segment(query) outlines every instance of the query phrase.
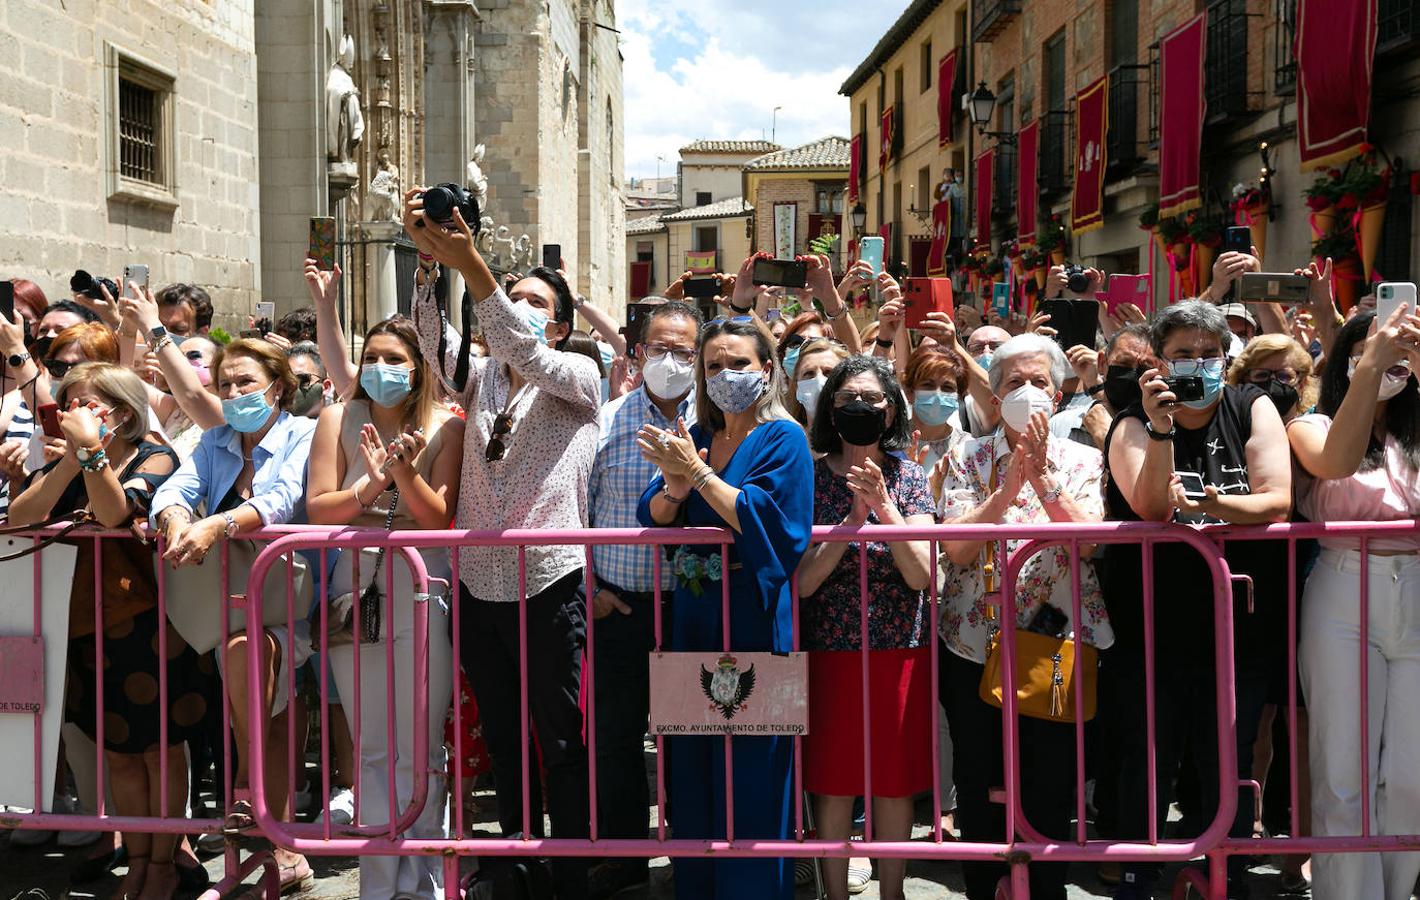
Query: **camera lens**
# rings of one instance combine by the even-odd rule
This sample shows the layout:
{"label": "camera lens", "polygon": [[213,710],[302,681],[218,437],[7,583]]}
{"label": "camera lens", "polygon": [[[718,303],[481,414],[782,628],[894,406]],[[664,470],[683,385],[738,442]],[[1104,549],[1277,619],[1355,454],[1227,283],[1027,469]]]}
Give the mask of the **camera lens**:
{"label": "camera lens", "polygon": [[1090,284],[1090,280],[1088,276],[1084,271],[1077,269],[1069,274],[1067,282],[1069,290],[1075,293],[1083,293],[1087,291]]}
{"label": "camera lens", "polygon": [[426,215],[431,219],[442,224],[451,221],[456,199],[452,191],[444,187],[437,187],[426,190],[423,194],[423,202]]}

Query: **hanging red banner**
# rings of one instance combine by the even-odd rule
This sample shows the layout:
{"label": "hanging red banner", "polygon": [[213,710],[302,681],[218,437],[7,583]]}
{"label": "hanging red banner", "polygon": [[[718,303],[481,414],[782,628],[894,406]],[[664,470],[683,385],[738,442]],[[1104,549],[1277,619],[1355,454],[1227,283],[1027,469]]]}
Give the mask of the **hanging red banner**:
{"label": "hanging red banner", "polygon": [[938,72],[938,89],[937,106],[939,141],[939,146],[948,146],[952,141],[952,121],[955,92],[955,83],[957,59],[957,50],[954,49],[939,61]]}
{"label": "hanging red banner", "polygon": [[1021,247],[1034,246],[1037,237],[1038,201],[1038,168],[1039,120],[1034,120],[1018,132],[1017,156],[1018,168],[1017,191],[1017,212],[1018,242]]}
{"label": "hanging red banner", "polygon": [[1075,166],[1071,204],[1071,230],[1078,235],[1103,226],[1103,197],[1107,124],[1108,76],[1102,76],[1079,93],[1076,100],[1076,133]]}
{"label": "hanging red banner", "polygon": [[1206,104],[1204,90],[1205,15],[1201,13],[1160,40],[1160,97],[1160,217],[1173,216],[1200,205],[1201,138]]}
{"label": "hanging red banner", "polygon": [[862,175],[861,165],[862,135],[853,135],[850,144],[850,174],[847,195],[848,203],[857,203],[859,199],[860,183]]}
{"label": "hanging red banner", "polygon": [[951,204],[948,198],[936,203],[933,207],[933,226],[931,245],[929,250],[926,275],[933,277],[942,277],[947,275],[947,257],[951,225]]}
{"label": "hanging red banner", "polygon": [[976,241],[981,242],[989,242],[991,237],[990,218],[991,213],[995,149],[991,148],[978,156],[975,163],[975,182],[973,186],[976,202]]}
{"label": "hanging red banner", "polygon": [[1377,0],[1298,0],[1295,47],[1297,65],[1298,137],[1301,171],[1307,171],[1326,166],[1337,166],[1360,154],[1367,138],[1375,48],[1377,40]]}
{"label": "hanging red banner", "polygon": [[883,112],[881,123],[880,154],[880,170],[885,170],[892,157],[895,124],[894,107],[890,106]]}

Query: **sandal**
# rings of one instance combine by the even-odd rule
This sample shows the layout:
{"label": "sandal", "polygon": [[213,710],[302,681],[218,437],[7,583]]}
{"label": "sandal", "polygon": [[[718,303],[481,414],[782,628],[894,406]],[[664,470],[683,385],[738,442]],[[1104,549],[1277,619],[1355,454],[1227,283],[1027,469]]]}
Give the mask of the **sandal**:
{"label": "sandal", "polygon": [[280,891],[281,895],[303,891],[314,884],[314,873],[307,860],[304,856],[298,856],[297,862],[287,865],[279,865],[280,879]]}
{"label": "sandal", "polygon": [[247,800],[239,799],[234,801],[225,816],[222,829],[223,835],[234,836],[255,830],[256,826],[251,805]]}

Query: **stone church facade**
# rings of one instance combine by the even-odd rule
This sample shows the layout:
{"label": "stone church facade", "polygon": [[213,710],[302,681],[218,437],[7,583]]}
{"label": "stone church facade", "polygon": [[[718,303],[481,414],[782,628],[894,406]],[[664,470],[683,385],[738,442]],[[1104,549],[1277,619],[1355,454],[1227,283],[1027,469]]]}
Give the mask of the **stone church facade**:
{"label": "stone church facade", "polygon": [[[625,291],[621,77],[612,0],[296,0],[272,4],[245,0],[137,0],[121,9],[100,0],[11,0],[0,15],[0,52],[14,62],[0,87],[0,278],[31,277],[52,300],[66,296],[68,279],[76,267],[116,277],[126,263],[148,263],[155,284],[191,280],[211,290],[221,324],[234,332],[259,299],[273,300],[281,312],[308,302],[300,270],[312,215],[335,215],[347,269],[351,326],[369,324],[400,306],[407,249],[395,219],[399,194],[413,184],[487,178],[486,215],[507,243],[487,242],[513,268],[540,259],[540,243],[560,243],[573,287],[600,305],[618,304]],[[525,233],[518,260],[511,251]]]}

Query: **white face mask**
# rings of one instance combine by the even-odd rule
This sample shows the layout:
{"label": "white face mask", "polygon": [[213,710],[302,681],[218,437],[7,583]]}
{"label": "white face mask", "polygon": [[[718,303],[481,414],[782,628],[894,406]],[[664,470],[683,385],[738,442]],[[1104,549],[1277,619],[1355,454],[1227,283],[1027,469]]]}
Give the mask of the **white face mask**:
{"label": "white face mask", "polygon": [[1054,412],[1054,399],[1043,390],[1031,384],[1026,384],[1012,391],[1001,400],[1000,408],[1003,421],[1013,431],[1019,434],[1025,431],[1033,415],[1038,411],[1042,411],[1049,415]]}
{"label": "white face mask", "polygon": [[[1407,366],[1407,372],[1403,375],[1393,375],[1389,370],[1383,375],[1378,388],[1378,401],[1386,401],[1398,395],[1408,383],[1410,376],[1407,363],[1402,362],[1397,366]],[[1356,360],[1351,360],[1348,365],[1348,378],[1353,380],[1357,364]]]}
{"label": "white face mask", "polygon": [[676,399],[686,394],[694,384],[695,373],[694,362],[682,363],[675,359],[672,353],[667,352],[663,356],[649,360],[645,363],[642,376],[646,387],[656,397],[667,400]]}
{"label": "white face mask", "polygon": [[817,403],[823,387],[827,379],[822,373],[811,378],[803,379],[797,383],[795,394],[797,400],[804,408],[807,416],[811,419],[815,414]]}

